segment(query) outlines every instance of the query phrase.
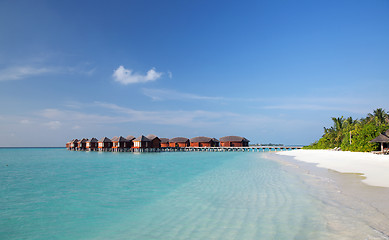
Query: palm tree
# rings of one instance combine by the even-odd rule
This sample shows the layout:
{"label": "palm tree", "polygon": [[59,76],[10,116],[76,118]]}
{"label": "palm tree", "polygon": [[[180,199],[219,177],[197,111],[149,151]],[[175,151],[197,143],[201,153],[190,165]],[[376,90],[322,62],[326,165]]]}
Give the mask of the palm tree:
{"label": "palm tree", "polygon": [[342,115],[342,117],[341,118],[337,117],[339,118],[332,117],[333,123],[334,121],[334,126],[330,128],[334,131],[332,131],[333,137],[332,136],[334,146],[339,148],[342,141],[343,137],[342,131],[344,126],[345,120]]}
{"label": "palm tree", "polygon": [[341,118],[337,117],[339,118],[332,117],[332,119],[334,123],[334,128],[336,132],[341,131],[343,129],[343,125],[344,121],[343,116]]}
{"label": "palm tree", "polygon": [[369,113],[367,118],[369,119],[369,122],[374,121],[375,121],[376,124],[379,125],[387,123],[389,123],[389,117],[388,113],[386,113],[384,109],[380,108],[379,108],[375,110],[374,109],[373,114]]}
{"label": "palm tree", "polygon": [[352,125],[358,121],[356,119],[355,121],[352,117],[348,117],[348,118],[344,120],[344,123],[348,126]]}

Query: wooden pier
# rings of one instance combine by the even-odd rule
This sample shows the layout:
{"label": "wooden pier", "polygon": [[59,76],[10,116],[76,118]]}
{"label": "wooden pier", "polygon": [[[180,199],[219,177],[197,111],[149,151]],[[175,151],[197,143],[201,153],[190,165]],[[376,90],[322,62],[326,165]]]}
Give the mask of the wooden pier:
{"label": "wooden pier", "polygon": [[161,151],[166,152],[173,152],[177,151],[182,152],[259,152],[284,151],[291,150],[300,149],[303,147],[292,146],[294,147],[284,146],[253,146],[249,147],[196,147],[174,148],[169,148],[161,149]]}
{"label": "wooden pier", "polygon": [[[249,147],[177,147],[155,148],[131,148],[127,149],[123,148],[112,148],[98,149],[95,151],[112,152],[270,152],[283,151],[300,149],[303,147],[297,146],[251,146]],[[87,151],[89,150],[77,149],[71,149],[77,151]]]}

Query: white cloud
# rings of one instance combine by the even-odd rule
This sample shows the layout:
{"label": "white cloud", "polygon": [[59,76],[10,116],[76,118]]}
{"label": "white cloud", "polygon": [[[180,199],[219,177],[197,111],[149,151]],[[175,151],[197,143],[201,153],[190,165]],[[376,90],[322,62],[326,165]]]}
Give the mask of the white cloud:
{"label": "white cloud", "polygon": [[149,89],[143,88],[145,89],[142,89],[144,95],[145,95],[149,97],[153,99],[151,100],[174,100],[178,99],[183,100],[183,99],[190,100],[222,100],[225,98],[219,97],[215,97],[198,95],[189,93],[185,93],[172,90],[162,89]]}
{"label": "white cloud", "polygon": [[24,66],[20,67],[21,66],[17,67],[11,67],[4,69],[0,70],[0,81],[16,80],[26,78],[32,76],[40,75],[52,72],[55,70],[53,69],[44,67],[38,68],[28,66]]}
{"label": "white cloud", "polygon": [[[73,102],[79,108],[58,108],[44,109],[23,116],[3,115],[4,123],[1,119],[0,131],[6,135],[13,131],[19,136],[33,136],[38,140],[34,142],[34,146],[42,145],[53,146],[57,146],[62,145],[64,141],[78,136],[107,135],[117,135],[116,132],[122,133],[134,131],[140,131],[159,130],[155,133],[161,134],[166,136],[178,134],[184,134],[189,136],[200,135],[243,135],[249,138],[258,133],[278,131],[291,132],[299,130],[306,125],[312,128],[322,129],[319,122],[308,119],[302,121],[291,118],[287,115],[282,117],[265,115],[257,112],[241,113],[226,111],[182,110],[140,110],[105,102],[79,103]],[[0,146],[9,144],[17,146],[30,146],[31,142],[16,141],[14,142],[0,142]],[[19,124],[23,122],[29,124]],[[38,135],[43,137],[35,137]]]}
{"label": "white cloud", "polygon": [[341,112],[361,114],[363,115],[373,110],[375,104],[372,104],[367,101],[361,101],[361,99],[341,98],[293,98],[288,99],[284,99],[283,103],[273,103],[260,107],[261,109],[280,110],[292,110],[311,111],[326,111],[330,112],[337,111]]}
{"label": "white cloud", "polygon": [[19,122],[22,124],[30,124],[31,122],[31,121],[27,119],[23,119]]}
{"label": "white cloud", "polygon": [[114,72],[113,74],[113,78],[118,82],[125,85],[135,83],[142,83],[152,81],[154,81],[161,77],[163,73],[161,72],[157,72],[154,67],[148,71],[146,75],[136,74],[138,73],[133,73],[133,70],[124,68],[123,66],[119,66]]}
{"label": "white cloud", "polygon": [[226,112],[212,112],[199,110],[189,111],[143,111],[137,110],[130,108],[122,107],[115,104],[108,103],[96,102],[97,106],[111,110],[117,115],[114,117],[116,122],[144,122],[156,124],[191,126],[195,125],[198,126],[203,124],[205,125],[215,123],[220,120],[228,116],[235,116],[237,115],[232,113]]}
{"label": "white cloud", "polygon": [[33,67],[26,65],[28,66],[11,66],[0,70],[0,81],[7,81],[24,79],[29,77],[38,76],[51,73],[68,74],[80,74],[84,75],[89,76],[93,75],[96,69],[91,67],[82,65],[78,65],[74,67]]}
{"label": "white cloud", "polygon": [[54,130],[60,128],[62,124],[60,121],[51,121],[43,124],[48,127],[49,127],[49,128]]}
{"label": "white cloud", "polygon": [[74,74],[79,74],[88,76],[92,76],[95,72],[96,71],[96,67],[92,67],[94,66],[90,63],[86,62],[82,62],[74,66],[72,66],[60,68],[58,69],[62,69],[61,71],[65,73]]}
{"label": "white cloud", "polygon": [[59,111],[61,110],[55,109],[45,109],[41,112],[40,116],[41,115],[47,118],[57,118],[61,116],[63,112]]}
{"label": "white cloud", "polygon": [[168,71],[167,73],[169,78],[172,79],[173,77],[173,75],[171,71]]}
{"label": "white cloud", "polygon": [[96,114],[90,114],[77,111],[73,111],[58,109],[45,109],[36,113],[39,117],[42,117],[46,119],[54,121],[55,120],[60,120],[65,123],[71,123],[72,126],[80,122],[100,123],[107,124],[105,123],[116,122],[120,122],[116,117],[100,115]]}
{"label": "white cloud", "polygon": [[96,68],[94,68],[84,71],[84,75],[85,74],[89,76],[92,76],[96,70]]}
{"label": "white cloud", "polygon": [[[107,124],[112,125],[116,123],[146,123],[166,125],[189,126],[207,126],[216,124],[224,121],[227,119],[239,119],[241,115],[229,112],[217,112],[198,110],[184,110],[156,111],[147,111],[134,109],[120,106],[115,104],[102,102],[96,102],[84,105],[80,104],[79,111],[59,109],[45,109],[36,113],[41,121],[60,121],[64,127],[68,126],[73,129],[74,126],[78,126],[80,122],[87,122],[90,126],[103,125]],[[89,109],[93,108],[104,109],[104,114],[95,114],[83,112],[84,108]]]}
{"label": "white cloud", "polygon": [[329,106],[320,105],[310,104],[301,104],[295,103],[297,104],[287,104],[273,105],[265,106],[262,108],[267,109],[271,109],[290,110],[343,110],[342,108]]}

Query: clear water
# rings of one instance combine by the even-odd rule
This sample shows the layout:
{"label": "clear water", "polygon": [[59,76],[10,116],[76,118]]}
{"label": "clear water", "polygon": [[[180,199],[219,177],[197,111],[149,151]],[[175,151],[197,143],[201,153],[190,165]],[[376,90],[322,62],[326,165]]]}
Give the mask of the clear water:
{"label": "clear water", "polygon": [[262,157],[267,153],[205,152],[144,153],[143,154],[119,153],[75,152],[62,149],[0,149],[0,239],[132,239],[141,240],[159,239],[163,240],[176,239],[278,239],[328,239],[328,230],[319,203],[308,191],[296,175],[284,170],[282,164]]}

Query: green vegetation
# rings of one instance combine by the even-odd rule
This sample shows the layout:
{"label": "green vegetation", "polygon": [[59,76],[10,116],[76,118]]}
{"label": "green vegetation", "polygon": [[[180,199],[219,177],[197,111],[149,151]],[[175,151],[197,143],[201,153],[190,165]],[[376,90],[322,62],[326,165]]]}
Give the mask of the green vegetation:
{"label": "green vegetation", "polygon": [[329,149],[340,148],[346,151],[352,151],[367,152],[377,150],[379,150],[379,143],[369,143],[369,141],[376,137],[389,128],[389,112],[385,112],[382,108],[378,108],[371,114],[369,113],[366,118],[353,120],[352,117],[345,118],[341,117],[336,118],[332,118],[334,125],[329,128],[324,128],[324,135],[317,141],[308,146],[304,147],[304,149]]}

